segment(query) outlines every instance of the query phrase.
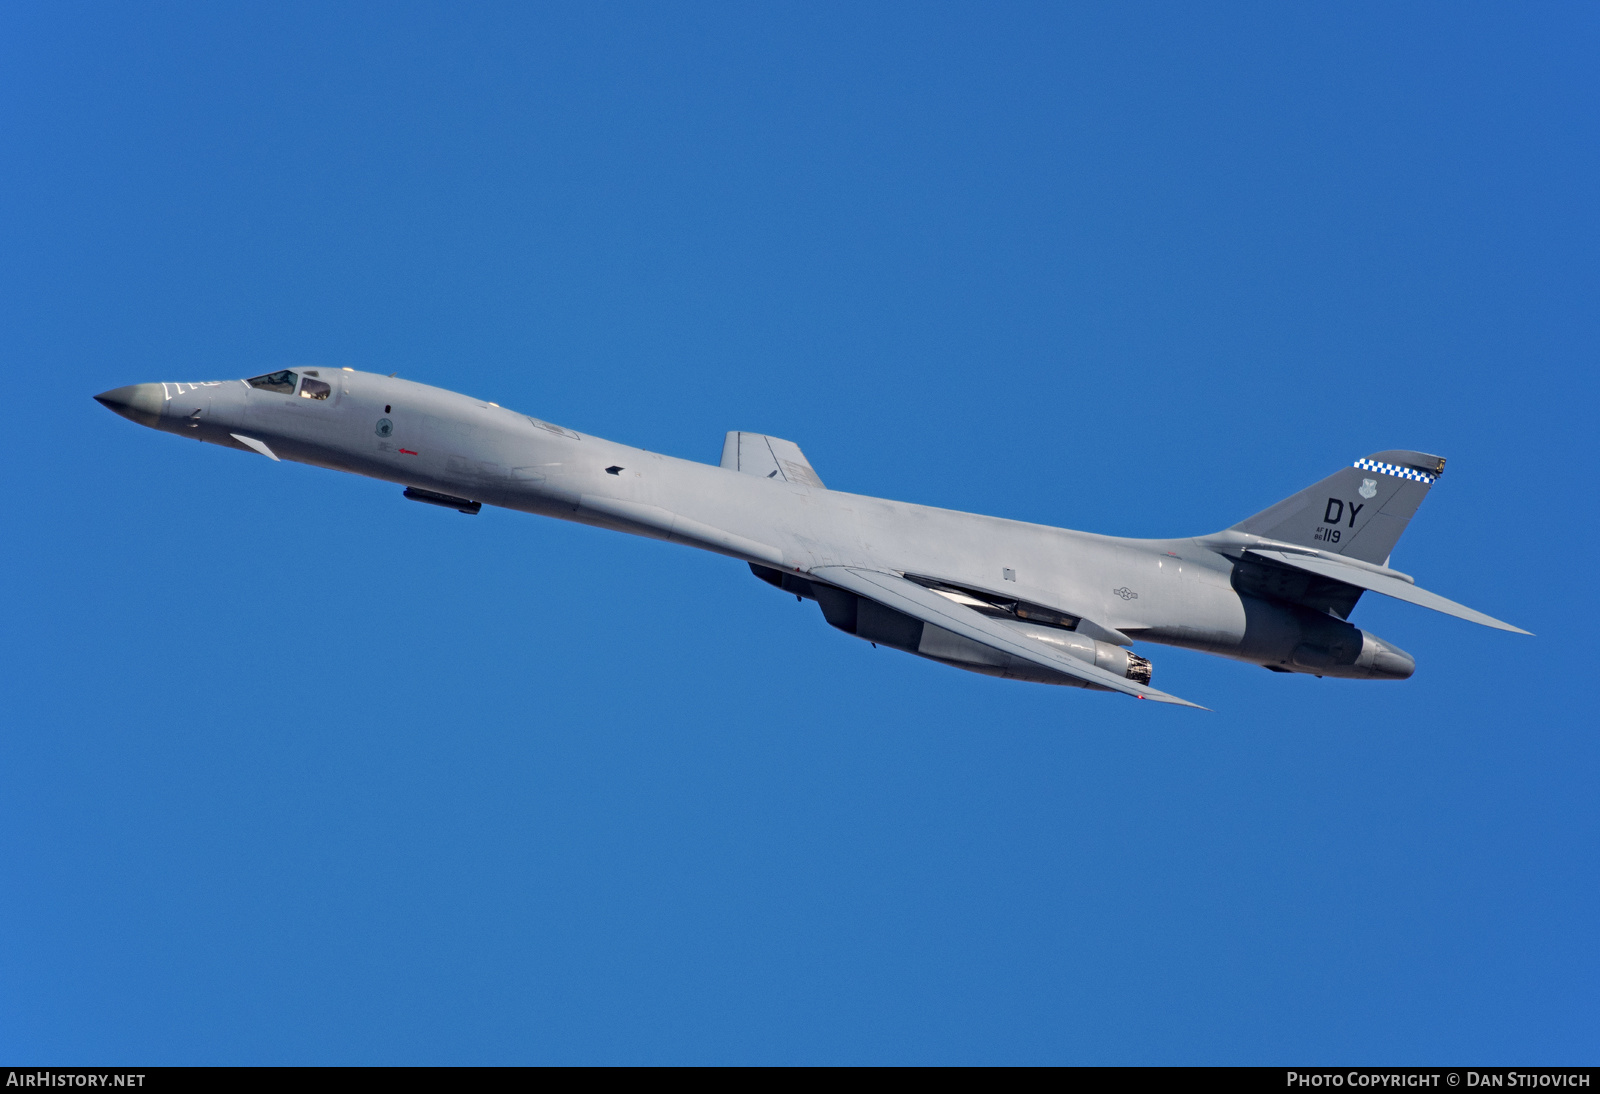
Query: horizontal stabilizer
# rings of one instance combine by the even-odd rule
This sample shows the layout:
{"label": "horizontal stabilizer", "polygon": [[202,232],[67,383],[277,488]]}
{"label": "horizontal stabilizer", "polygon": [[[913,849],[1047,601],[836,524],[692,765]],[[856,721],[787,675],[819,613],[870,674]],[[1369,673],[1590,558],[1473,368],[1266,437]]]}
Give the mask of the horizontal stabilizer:
{"label": "horizontal stabilizer", "polygon": [[1531,633],[1416,586],[1402,579],[1321,557],[1290,552],[1253,548],[1248,553],[1305,571],[1493,628],[1524,634]]}
{"label": "horizontal stabilizer", "polygon": [[825,566],[812,569],[809,575],[908,616],[1035,665],[1105,689],[1161,702],[1204,709],[1195,704],[1130,680],[1022,636],[1004,624],[914,582],[892,574],[854,567]]}
{"label": "horizontal stabilizer", "polygon": [[722,467],[758,477],[773,479],[821,489],[826,488],[798,446],[794,442],[759,434],[734,431],[727,434],[721,461]]}

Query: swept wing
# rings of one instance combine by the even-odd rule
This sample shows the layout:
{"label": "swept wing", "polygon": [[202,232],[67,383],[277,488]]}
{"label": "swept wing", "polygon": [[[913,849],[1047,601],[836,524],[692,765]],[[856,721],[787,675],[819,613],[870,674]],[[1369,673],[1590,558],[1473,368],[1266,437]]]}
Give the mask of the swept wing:
{"label": "swept wing", "polygon": [[811,576],[919,620],[1033,664],[1114,691],[1146,699],[1203,709],[1199,705],[1122,677],[1017,634],[999,622],[905,578],[893,574],[856,567],[824,566],[811,569]]}

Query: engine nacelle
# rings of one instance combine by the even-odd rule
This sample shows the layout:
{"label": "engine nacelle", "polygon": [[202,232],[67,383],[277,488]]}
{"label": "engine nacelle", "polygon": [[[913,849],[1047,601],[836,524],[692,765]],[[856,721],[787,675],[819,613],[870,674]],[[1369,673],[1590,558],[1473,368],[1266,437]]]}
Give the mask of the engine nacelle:
{"label": "engine nacelle", "polygon": [[[811,590],[829,624],[863,639],[967,670],[1014,679],[1069,686],[1094,687],[1065,674],[1056,672],[845,591],[813,582]],[[1123,648],[1063,628],[1013,619],[996,619],[1002,625],[1016,632],[1019,638],[1034,640],[1088,664],[1142,684],[1151,682],[1152,663]]]}
{"label": "engine nacelle", "polygon": [[[840,589],[752,563],[750,568],[757,578],[798,597],[816,600],[830,625],[878,645],[884,645],[962,669],[1007,678],[1067,686],[1098,687],[1000,651]],[[1152,679],[1152,662],[1120,647],[1076,632],[1077,618],[1023,602],[994,600],[979,592],[938,585],[941,592],[956,592],[962,602],[984,612],[1025,639],[1031,639],[1084,662],[1146,686]]]}
{"label": "engine nacelle", "polygon": [[1260,664],[1275,671],[1305,673],[1320,676],[1365,679],[1406,679],[1414,673],[1415,661],[1409,654],[1381,638],[1333,616],[1301,607],[1242,595],[1246,619],[1245,634],[1236,650],[1217,649],[1226,655]]}

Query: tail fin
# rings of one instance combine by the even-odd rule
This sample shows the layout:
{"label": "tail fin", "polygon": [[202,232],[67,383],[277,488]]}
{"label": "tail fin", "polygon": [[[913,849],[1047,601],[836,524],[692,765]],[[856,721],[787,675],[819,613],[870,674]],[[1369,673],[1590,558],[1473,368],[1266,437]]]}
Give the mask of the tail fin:
{"label": "tail fin", "polygon": [[770,436],[746,432],[727,432],[721,462],[722,467],[761,477],[781,479],[788,482],[824,489],[824,485],[798,446],[793,442]]}
{"label": "tail fin", "polygon": [[1373,454],[1234,526],[1233,530],[1327,551],[1385,566],[1393,548],[1447,462],[1441,457],[1412,451],[1394,450]]}

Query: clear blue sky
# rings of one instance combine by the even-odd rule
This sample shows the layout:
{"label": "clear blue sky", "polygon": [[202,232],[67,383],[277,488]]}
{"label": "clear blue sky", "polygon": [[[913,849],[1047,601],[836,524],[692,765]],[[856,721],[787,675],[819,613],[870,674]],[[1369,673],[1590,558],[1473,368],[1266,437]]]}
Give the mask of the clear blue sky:
{"label": "clear blue sky", "polygon": [[[7,3],[0,11],[0,349],[8,386],[0,735],[0,1057],[17,1062],[1591,1062],[1600,1056],[1600,755],[1594,710],[1597,268],[1600,264],[1600,16],[1593,5],[299,5]],[[1424,585],[1538,632],[1522,639],[1370,596],[1353,619],[1416,655],[1406,684],[1319,681],[1152,646],[1157,685],[1215,708],[1213,715],[964,674],[850,639],[726,558],[497,510],[471,518],[402,501],[398,487],[188,443],[114,418],[90,396],[128,382],[230,378],[309,363],[399,373],[625,442],[714,462],[729,428],[795,438],[832,487],[1109,533],[1184,536],[1223,528],[1353,459],[1392,446],[1444,453],[1451,463],[1393,558]]]}

